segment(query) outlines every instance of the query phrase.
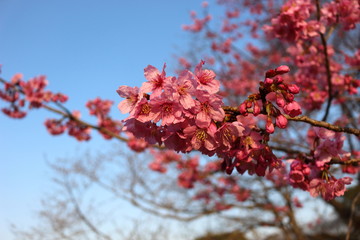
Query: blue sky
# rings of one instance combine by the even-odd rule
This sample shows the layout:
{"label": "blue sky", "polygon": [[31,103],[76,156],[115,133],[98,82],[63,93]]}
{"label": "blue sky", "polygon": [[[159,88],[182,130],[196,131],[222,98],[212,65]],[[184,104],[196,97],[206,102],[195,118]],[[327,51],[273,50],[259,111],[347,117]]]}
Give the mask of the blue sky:
{"label": "blue sky", "polygon": [[[95,1],[91,0],[0,0],[0,64],[2,64],[2,78],[9,79],[15,73],[23,73],[25,80],[41,74],[46,75],[50,83],[48,88],[55,92],[61,92],[70,96],[67,108],[81,110],[86,115],[85,102],[98,96],[113,100],[117,104],[120,100],[115,91],[119,85],[139,86],[144,79],[142,70],[149,64],[161,68],[164,62],[168,63],[169,71],[174,63],[173,54],[177,52],[177,48],[186,45],[189,35],[181,30],[181,25],[190,23],[189,10],[200,10],[202,1],[194,0],[170,1],[166,0],[146,1],[134,0],[130,1],[118,0]],[[109,142],[95,136],[93,142],[81,143],[67,136],[54,137],[49,135],[43,125],[46,118],[56,116],[44,110],[33,110],[24,120],[14,120],[0,114],[0,165],[0,239],[10,239],[8,227],[11,222],[26,227],[32,220],[34,211],[39,208],[39,200],[51,185],[51,173],[45,161],[54,161],[58,158],[71,157],[89,149],[94,151],[110,147]],[[113,116],[120,119],[124,117],[114,107]],[[4,104],[0,102],[0,108]]]}

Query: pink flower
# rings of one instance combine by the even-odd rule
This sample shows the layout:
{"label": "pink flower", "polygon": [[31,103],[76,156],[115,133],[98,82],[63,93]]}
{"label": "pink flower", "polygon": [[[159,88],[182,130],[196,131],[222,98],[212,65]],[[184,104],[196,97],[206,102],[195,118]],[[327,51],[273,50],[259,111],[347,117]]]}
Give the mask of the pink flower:
{"label": "pink flower", "polygon": [[3,108],[1,109],[3,113],[12,118],[19,118],[17,119],[23,118],[25,117],[27,113],[25,111],[21,111],[18,106],[13,106],[9,108]]}
{"label": "pink flower", "polygon": [[150,162],[148,165],[148,166],[151,170],[156,171],[161,173],[165,173],[167,170],[167,169],[162,163],[155,160],[155,161]]}
{"label": "pink flower", "polygon": [[178,176],[178,185],[184,188],[185,188],[189,189],[194,187],[194,184],[195,180],[196,180],[194,171],[193,171],[189,169],[184,171],[179,175]]}
{"label": "pink flower", "polygon": [[132,133],[129,132],[126,134],[130,135],[127,142],[128,147],[134,151],[139,153],[144,151],[149,145],[145,140],[144,138],[135,138]]}
{"label": "pink flower", "polygon": [[316,135],[322,139],[333,139],[335,138],[337,134],[333,131],[323,128],[319,127],[313,127],[313,129]]}
{"label": "pink flower", "polygon": [[48,91],[44,91],[45,87],[48,85],[48,81],[47,81],[45,76],[42,75],[31,79],[27,82],[20,81],[20,84],[25,95],[25,99],[30,102],[30,104],[29,108],[38,108],[42,106],[43,102],[47,102],[51,101],[52,93]]}
{"label": "pink flower", "polygon": [[240,137],[243,135],[244,128],[238,121],[231,123],[225,123],[219,128],[215,134],[215,137],[218,143],[222,146],[223,146],[223,151],[227,151],[231,149],[232,144]]}
{"label": "pink flower", "polygon": [[193,10],[191,13],[191,17],[194,22],[192,25],[184,25],[181,27],[185,30],[191,31],[193,32],[197,32],[201,31],[206,23],[211,20],[211,16],[210,15],[206,15],[203,19],[200,19],[196,17],[196,14]]}
{"label": "pink flower", "polygon": [[196,106],[195,101],[193,97],[195,93],[195,83],[193,77],[193,76],[189,71],[185,71],[183,72],[182,72],[178,79],[174,78],[166,84],[165,92],[168,92],[167,95],[171,95],[172,93],[172,98],[177,101],[179,101],[182,106],[186,109],[189,109]]}
{"label": "pink flower", "polygon": [[186,128],[183,130],[185,138],[190,139],[190,141],[193,148],[193,149],[198,150],[202,148],[203,147],[208,150],[211,151],[215,150],[217,146],[217,144],[214,138],[214,136],[216,131],[216,127],[213,123],[207,128],[199,128],[195,126],[190,126]]}
{"label": "pink flower", "polygon": [[221,106],[223,104],[222,100],[219,96],[215,95],[210,95],[207,93],[203,91],[197,91],[197,92],[196,96],[200,103],[199,109],[195,120],[196,125],[201,128],[207,128],[210,124],[212,120],[222,122],[225,116],[225,113]]}
{"label": "pink flower", "polygon": [[348,177],[342,177],[344,178],[337,179],[334,184],[333,187],[335,196],[339,197],[340,196],[344,195],[346,189],[345,185],[350,185],[352,181],[352,178]]}
{"label": "pink flower", "polygon": [[310,183],[309,187],[310,187],[309,191],[311,196],[316,197],[320,195],[324,198],[324,199],[329,200],[333,199],[334,197],[332,190],[330,189],[330,185],[325,182],[321,179],[317,178],[310,180]]}
{"label": "pink flower", "polygon": [[327,139],[323,141],[319,144],[314,152],[314,155],[317,161],[316,164],[318,167],[322,167],[325,163],[330,162],[331,158],[339,155],[339,151],[341,151],[341,149],[338,149],[335,141],[332,141]]}
{"label": "pink flower", "polygon": [[98,117],[99,118],[105,118],[105,116],[109,114],[111,106],[112,106],[113,102],[109,100],[102,100],[102,99],[98,97],[97,99],[91,100],[87,102],[86,107],[89,108],[90,114],[90,115],[94,115]]}
{"label": "pink flower", "polygon": [[150,65],[149,65],[144,69],[144,73],[145,77],[148,81],[143,83],[140,89],[140,96],[144,93],[148,93],[152,92],[151,96],[150,94],[150,99],[154,98],[160,95],[162,92],[164,88],[166,81],[170,81],[171,77],[166,77],[166,71],[165,73],[166,64],[164,64],[162,72],[160,73],[158,69]]}
{"label": "pink flower", "polygon": [[121,97],[126,98],[125,100],[121,101],[118,105],[119,110],[123,113],[127,113],[132,112],[135,107],[135,106],[139,100],[139,91],[138,87],[134,87],[134,88],[126,86],[120,86],[117,91],[117,92]]}
{"label": "pink flower", "polygon": [[56,93],[58,94],[53,94],[51,100],[51,101],[55,102],[59,102],[64,103],[68,100],[68,96],[65,95],[61,93]]}
{"label": "pink flower", "polygon": [[302,172],[301,171],[293,170],[295,171],[291,171],[289,174],[289,178],[290,182],[295,183],[300,183],[304,181],[305,179],[305,178]]}
{"label": "pink flower", "polygon": [[127,131],[131,133],[137,138],[141,139],[142,137],[149,144],[157,144],[161,145],[162,144],[162,140],[161,139],[163,135],[163,133],[156,124],[148,121],[149,122],[142,122],[132,118],[126,120],[124,126],[123,131]]}
{"label": "pink flower", "polygon": [[132,114],[130,115],[128,119],[133,117],[142,122],[145,122],[150,121],[154,119],[154,114],[151,106],[146,98],[142,98],[135,107]]}
{"label": "pink flower", "polygon": [[62,122],[58,120],[54,119],[47,119],[44,124],[45,124],[46,127],[50,134],[55,135],[59,135],[63,133],[66,129],[66,126],[62,124]]}
{"label": "pink flower", "polygon": [[340,179],[332,178],[327,181],[317,178],[312,179],[310,183],[310,188],[309,193],[310,191],[311,196],[316,197],[320,195],[327,201],[331,200],[337,196],[342,196],[346,190],[345,184],[346,185],[347,185],[351,184],[352,179],[348,177],[345,177]]}
{"label": "pink flower", "polygon": [[151,101],[151,109],[154,115],[153,118],[153,122],[157,122],[161,120],[161,126],[175,124],[181,122],[185,120],[182,116],[182,110],[183,110],[179,102],[169,100],[165,100],[167,99],[163,97],[159,97],[152,100]]}
{"label": "pink flower", "polygon": [[293,187],[300,188],[306,191],[308,191],[309,187],[309,178],[311,171],[310,167],[306,164],[301,161],[296,159],[297,160],[293,160],[290,166],[290,170],[288,178],[290,183]]}
{"label": "pink flower", "polygon": [[[68,133],[69,135],[74,137],[79,141],[86,141],[90,140],[91,136],[90,135],[91,129],[87,126],[80,123],[74,120],[69,120],[66,124],[67,130],[68,128]],[[79,119],[81,116],[80,112],[78,111],[73,111],[72,115],[76,118]]]}
{"label": "pink flower", "polygon": [[197,81],[199,85],[198,85],[197,89],[202,90],[206,90],[209,94],[213,94],[218,92],[220,87],[220,82],[217,80],[215,80],[216,75],[213,71],[205,69],[201,69],[205,62],[203,61],[202,61],[196,66],[195,71],[195,78]]}

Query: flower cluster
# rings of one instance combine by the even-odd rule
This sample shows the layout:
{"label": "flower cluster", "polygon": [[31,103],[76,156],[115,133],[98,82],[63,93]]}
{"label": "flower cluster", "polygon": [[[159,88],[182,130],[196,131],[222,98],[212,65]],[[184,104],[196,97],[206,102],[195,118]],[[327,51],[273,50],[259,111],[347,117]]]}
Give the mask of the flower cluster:
{"label": "flower cluster", "polygon": [[291,42],[296,41],[300,39],[305,39],[312,38],[318,36],[320,32],[323,33],[325,32],[325,27],[319,22],[315,20],[309,20],[311,14],[315,11],[315,7],[313,3],[309,0],[290,0],[285,3],[282,7],[279,15],[271,20],[271,25],[267,25],[263,28],[266,34],[270,37],[274,37],[286,40]]}
{"label": "flower cluster", "polygon": [[[278,99],[283,98],[284,104],[279,105],[285,113],[291,116],[295,116],[301,113],[299,106],[294,100],[294,96],[299,90],[295,85],[285,84],[278,75],[289,72],[289,67],[281,66],[266,73],[266,78],[259,91],[255,96],[252,103],[248,98],[240,107],[240,112],[243,116],[237,115],[227,116],[224,111],[222,99],[218,94],[220,86],[214,71],[202,68],[204,64],[202,60],[196,67],[194,73],[187,70],[182,72],[178,77],[166,77],[165,66],[161,72],[153,66],[145,67],[144,74],[147,80],[140,88],[134,87],[121,86],[117,91],[120,96],[126,98],[118,106],[123,113],[130,113],[129,117],[124,120],[125,131],[129,131],[137,138],[143,139],[150,144],[164,144],[166,148],[185,153],[196,150],[211,157],[215,154],[223,159],[223,169],[229,174],[235,169],[241,173],[247,172],[264,176],[267,169],[271,170],[282,166],[281,161],[273,154],[271,149],[267,146],[268,134],[264,134],[254,123],[252,117],[247,117],[250,107],[254,105],[252,113],[256,115],[260,113],[260,107],[256,109],[257,101],[265,100],[267,105],[272,104],[265,99],[269,93],[279,94]],[[287,121],[280,111],[273,106],[267,116],[275,116],[277,126],[285,129]]]}
{"label": "flower cluster", "polygon": [[318,178],[312,179],[309,185],[310,190],[309,191],[311,195],[311,196],[316,197],[320,195],[326,200],[331,200],[336,197],[343,196],[346,189],[345,185],[347,185],[351,184],[352,180],[350,177],[345,177],[338,179],[334,178],[336,177],[331,177],[330,179],[326,179],[326,180]]}
{"label": "flower cluster", "polygon": [[78,122],[76,119],[80,119],[81,115],[79,111],[73,111],[71,114],[72,118],[66,120],[66,118],[56,119],[47,119],[44,123],[49,133],[53,135],[58,135],[62,134],[67,130],[69,135],[74,137],[79,141],[87,141],[91,139],[90,133],[91,129],[87,126]]}
{"label": "flower cluster", "polygon": [[113,137],[104,131],[103,128],[110,132],[114,134],[119,134],[121,130],[122,126],[121,122],[113,120],[109,115],[113,102],[109,100],[102,100],[102,99],[98,97],[97,99],[91,100],[87,102],[86,106],[89,110],[90,115],[96,116],[98,120],[98,127],[100,128],[100,132],[103,136],[106,139],[110,139]]}
{"label": "flower cluster", "polygon": [[299,159],[293,160],[290,167],[289,182],[293,187],[300,188],[306,191],[309,191],[311,195],[315,197],[321,195],[326,200],[330,200],[338,196],[342,196],[346,190],[345,185],[349,185],[353,179],[346,177],[338,179],[329,172],[330,165],[328,163],[333,159],[347,160],[350,154],[342,150],[342,146],[344,141],[344,137],[341,133],[337,133],[321,128],[314,127],[310,131],[309,135],[310,137],[310,141],[315,143],[315,149],[312,153],[312,155],[307,156],[306,161],[308,163],[304,163],[304,159]]}
{"label": "flower cluster", "polygon": [[117,91],[119,95],[125,98],[119,105],[119,109],[124,113],[130,112],[130,116],[125,121],[126,130],[132,132],[136,138],[144,138],[151,144],[160,144],[165,143],[166,147],[183,152],[188,152],[194,149],[199,150],[209,155],[213,155],[218,145],[215,134],[217,130],[216,124],[220,124],[224,119],[225,113],[222,107],[222,100],[220,96],[216,94],[219,90],[220,83],[215,79],[215,74],[212,70],[202,69],[204,62],[202,61],[196,68],[194,73],[187,71],[182,72],[178,78],[174,77],[167,77],[165,71],[165,65],[161,72],[153,66],[148,66],[144,71],[145,77],[148,81],[142,84],[141,88],[121,86]]}
{"label": "flower cluster", "polygon": [[[79,111],[74,111],[67,116],[60,119],[48,119],[45,121],[45,125],[49,133],[53,135],[59,135],[63,133],[67,130],[69,135],[75,137],[79,141],[85,141],[90,140],[91,136],[90,135],[91,128],[80,120],[81,115]],[[96,116],[98,120],[98,123],[96,127],[105,139],[110,139],[114,136],[111,135],[119,134],[123,125],[118,121],[113,120],[109,115],[113,102],[108,100],[104,100],[97,98],[87,102],[86,106],[89,110],[90,115]]]}
{"label": "flower cluster", "polygon": [[45,91],[45,87],[49,84],[45,76],[40,76],[33,78],[28,81],[24,81],[22,74],[16,74],[12,77],[11,82],[4,83],[4,88],[2,91],[0,88],[0,98],[11,104],[9,107],[1,109],[3,113],[13,118],[22,118],[26,116],[26,112],[24,109],[27,101],[29,109],[36,108],[40,108],[44,103],[53,102],[58,102],[62,103],[66,102],[68,98],[64,95],[60,93],[55,94],[50,91]]}
{"label": "flower cluster", "polygon": [[[204,27],[206,23],[208,23],[211,19],[212,18],[211,15],[207,15],[203,18],[202,19],[198,18],[197,19],[197,15],[195,11],[191,11],[190,15],[194,23],[190,25],[183,25],[182,28],[187,31],[197,32],[201,31]],[[206,9],[208,5],[206,4],[204,4],[203,7],[204,8]]]}
{"label": "flower cluster", "polygon": [[[90,139],[90,134],[91,126],[88,125],[80,120],[80,112],[78,111],[69,112],[62,104],[68,100],[67,96],[61,93],[54,93],[45,89],[48,84],[48,82],[45,76],[39,76],[26,81],[23,80],[22,74],[15,74],[12,78],[10,82],[5,82],[3,91],[0,88],[0,98],[11,104],[9,107],[1,109],[3,113],[13,118],[22,118],[26,116],[26,106],[29,109],[45,107],[63,115],[60,119],[47,119],[44,123],[49,133],[53,135],[59,135],[67,131],[69,135],[74,137],[80,141],[86,141]],[[99,97],[94,100],[90,101],[86,104],[90,111],[90,115],[96,116],[98,120],[98,124],[96,127],[103,136],[104,138],[108,139],[112,138],[112,136],[120,133],[122,127],[121,122],[112,120],[109,115],[110,109],[113,103],[108,100],[101,100]],[[49,106],[51,103],[60,108],[59,111]]]}
{"label": "flower cluster", "polygon": [[338,23],[338,22],[342,24],[344,30],[348,30],[355,29],[356,23],[360,22],[360,5],[359,1],[355,0],[339,0],[335,1],[332,1],[324,4],[324,6],[321,10],[322,17],[322,21],[329,25],[333,25]]}

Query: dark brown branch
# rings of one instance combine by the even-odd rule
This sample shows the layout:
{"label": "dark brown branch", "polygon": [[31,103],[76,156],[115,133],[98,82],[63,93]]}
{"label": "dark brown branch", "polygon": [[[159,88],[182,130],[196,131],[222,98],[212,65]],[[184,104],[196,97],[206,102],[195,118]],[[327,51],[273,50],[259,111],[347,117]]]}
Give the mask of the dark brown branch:
{"label": "dark brown branch", "polygon": [[[321,40],[321,42],[323,46],[323,51],[325,63],[326,72],[328,87],[328,100],[324,116],[323,115],[322,121],[326,121],[326,120],[328,116],[331,105],[332,99],[333,99],[332,86],[332,80],[331,82],[332,77],[330,69],[330,65],[328,52],[327,47],[327,42],[324,34],[320,32],[319,33]],[[320,5],[319,0],[316,0],[317,20],[320,21],[321,16]]]}
{"label": "dark brown branch", "polygon": [[[356,135],[356,136],[360,136],[360,131],[359,129],[343,127],[336,125],[334,125],[324,121],[320,121],[304,116],[291,117],[287,115],[284,116],[288,119],[292,121],[303,122],[311,124],[313,126],[321,127],[337,132],[343,132]],[[240,114],[239,110],[235,107],[223,106],[224,111],[228,114],[235,115],[240,115]]]}
{"label": "dark brown branch", "polygon": [[288,120],[302,122],[308,123],[314,126],[320,127],[337,132],[343,132],[353,134],[357,136],[360,136],[360,131],[359,129],[343,127],[336,125],[334,125],[324,121],[320,121],[312,119],[306,116],[300,116],[294,117],[286,116],[285,114],[285,116]]}
{"label": "dark brown branch", "polygon": [[346,161],[342,161],[339,159],[333,159],[327,164],[335,164],[346,165],[359,166],[360,162],[360,158],[356,158],[358,159],[351,159]]}

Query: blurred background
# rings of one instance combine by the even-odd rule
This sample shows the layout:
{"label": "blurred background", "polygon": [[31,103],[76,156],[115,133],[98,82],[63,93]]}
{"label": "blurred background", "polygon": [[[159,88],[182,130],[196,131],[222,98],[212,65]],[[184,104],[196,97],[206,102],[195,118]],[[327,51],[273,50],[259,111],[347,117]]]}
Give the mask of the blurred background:
{"label": "blurred background", "polygon": [[[95,118],[89,118],[85,106],[86,102],[99,96],[114,101],[115,105],[111,115],[118,120],[124,118],[115,106],[121,100],[115,90],[121,85],[138,86],[144,81],[143,70],[148,64],[161,68],[165,62],[170,66],[175,62],[172,57],[187,41],[186,34],[181,30],[181,25],[190,22],[189,11],[201,8],[201,1],[168,1],[164,0],[152,1],[127,1],[109,0],[105,1],[85,0],[50,1],[46,0],[0,0],[0,63],[2,67],[2,78],[9,80],[15,73],[22,73],[25,80],[40,75],[46,75],[49,82],[49,89],[55,92],[62,92],[70,97],[67,105],[69,109],[82,111],[85,119],[96,122]],[[40,200],[53,186],[51,182],[52,174],[48,164],[62,158],[66,159],[83,156],[84,152],[96,153],[120,147],[112,141],[107,141],[95,133],[91,142],[79,142],[65,135],[54,137],[48,134],[43,124],[46,118],[56,116],[44,110],[34,110],[23,120],[13,120],[2,114],[0,116],[0,147],[1,151],[0,164],[0,239],[11,239],[10,227],[13,223],[20,227],[29,226],[34,221],[35,211],[40,208]],[[171,67],[167,70],[171,72]]]}

